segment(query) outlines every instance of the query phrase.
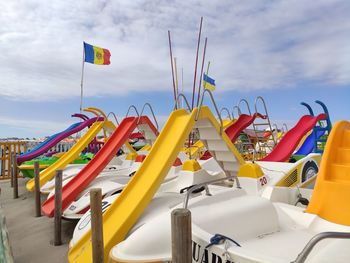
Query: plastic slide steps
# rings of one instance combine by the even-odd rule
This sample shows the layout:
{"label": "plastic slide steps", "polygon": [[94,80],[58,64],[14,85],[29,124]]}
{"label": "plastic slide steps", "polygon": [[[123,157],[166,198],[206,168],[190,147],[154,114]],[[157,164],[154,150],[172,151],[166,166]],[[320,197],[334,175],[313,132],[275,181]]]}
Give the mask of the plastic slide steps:
{"label": "plastic slide steps", "polygon": [[307,132],[314,128],[318,121],[323,120],[327,118],[326,114],[322,113],[317,116],[305,115],[301,117],[301,118],[295,126],[287,132],[276,146],[269,155],[268,155],[259,161],[283,162],[288,160],[291,155],[297,146],[298,146],[299,142]]}
{"label": "plastic slide steps", "polygon": [[[102,171],[117,153],[121,147],[125,144],[132,133],[138,125],[148,125],[157,136],[157,130],[146,115],[139,117],[127,117],[123,119],[119,126],[115,129],[113,133],[102,148],[88,164],[71,180],[62,188],[62,210],[64,211],[77,197],[81,193]],[[42,210],[44,214],[50,217],[54,216],[54,196],[52,196],[44,202],[42,206]]]}
{"label": "plastic slide steps", "polygon": [[[30,160],[31,160],[47,152],[51,148],[53,147],[62,140],[73,134],[78,132],[87,127],[93,124],[96,120],[96,118],[91,118],[93,119],[89,119],[82,121],[84,122],[79,122],[72,125],[65,130],[59,133],[54,134],[44,141],[36,146],[32,150],[17,156],[17,164],[19,165],[24,162]],[[80,114],[74,114],[73,117],[79,116],[80,118]]]}
{"label": "plastic slide steps", "polygon": [[241,114],[237,120],[227,128],[225,130],[226,133],[230,139],[233,143],[235,142],[242,131],[246,128],[253,123],[256,118],[259,117],[263,119],[266,119],[266,116],[264,116],[259,113],[254,113],[253,115]]}
{"label": "plastic slide steps", "polygon": [[347,121],[339,121],[333,128],[326,144],[319,172],[317,178],[315,188],[306,212],[316,214],[320,217],[328,221],[338,224],[350,226],[350,123]]}
{"label": "plastic slide steps", "polygon": [[[70,150],[62,155],[60,159],[50,166],[44,170],[40,172],[40,186],[42,186],[48,181],[54,177],[57,170],[63,169],[66,165],[70,163],[79,156],[79,155],[96,136],[103,127],[104,127],[105,121],[96,121],[90,128]],[[32,179],[27,182],[26,186],[27,190],[32,191],[34,190],[34,179]]]}
{"label": "plastic slide steps", "polygon": [[[190,113],[183,109],[172,112],[170,116],[154,144],[151,150],[139,168],[120,195],[103,215],[104,258],[107,263],[110,249],[115,245],[122,241],[148,205],[159,188],[165,177],[176,159],[178,154],[181,150],[189,134],[196,122],[196,116],[198,112],[198,107]],[[91,236],[91,229],[70,249],[68,256],[69,262],[92,262],[91,255],[92,251]],[[206,129],[210,123],[218,135],[227,148],[236,154],[239,155],[233,144],[225,133],[219,134],[220,127],[215,118],[211,113],[208,107],[202,106],[197,123],[203,120],[208,122],[201,122],[201,128]]]}
{"label": "plastic slide steps", "polygon": [[325,133],[324,129],[323,131],[316,131],[318,132],[313,131],[305,140],[304,142],[298,150],[294,155],[307,155],[312,152],[313,152],[315,144],[315,133],[316,135],[316,140],[319,140]]}

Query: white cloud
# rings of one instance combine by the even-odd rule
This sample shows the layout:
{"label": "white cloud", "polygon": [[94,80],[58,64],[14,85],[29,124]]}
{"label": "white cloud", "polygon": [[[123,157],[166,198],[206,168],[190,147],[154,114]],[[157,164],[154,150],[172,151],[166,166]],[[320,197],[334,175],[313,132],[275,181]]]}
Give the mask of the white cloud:
{"label": "white cloud", "polygon": [[111,66],[98,66],[86,64],[85,92],[86,96],[115,95],[122,95],[136,91],[161,91],[170,90],[171,80],[168,49],[167,30],[171,29],[173,36],[174,52],[179,62],[179,68],[184,67],[185,89],[190,90],[192,85],[197,32],[200,15],[204,17],[203,37],[208,36],[207,58],[212,61],[211,72],[221,90],[244,89],[276,89],[295,86],[302,81],[311,81],[328,85],[348,85],[350,81],[350,15],[350,2],[346,0],[294,1],[287,0],[281,1],[189,1],[60,1],[15,0],[0,3],[0,38],[1,44],[0,63],[0,95],[19,100],[31,100],[50,101],[79,95],[82,53],[82,40],[110,49],[112,54]]}

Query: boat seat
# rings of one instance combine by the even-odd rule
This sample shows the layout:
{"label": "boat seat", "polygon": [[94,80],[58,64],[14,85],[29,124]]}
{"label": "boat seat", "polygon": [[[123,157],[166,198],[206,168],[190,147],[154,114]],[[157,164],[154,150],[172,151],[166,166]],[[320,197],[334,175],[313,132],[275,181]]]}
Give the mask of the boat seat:
{"label": "boat seat", "polygon": [[275,208],[271,202],[267,199],[255,196],[248,196],[244,194],[244,191],[236,190],[227,191],[195,203],[190,208],[193,216],[192,220],[198,227],[211,234],[223,234],[239,242],[279,231],[279,227],[278,216]]}

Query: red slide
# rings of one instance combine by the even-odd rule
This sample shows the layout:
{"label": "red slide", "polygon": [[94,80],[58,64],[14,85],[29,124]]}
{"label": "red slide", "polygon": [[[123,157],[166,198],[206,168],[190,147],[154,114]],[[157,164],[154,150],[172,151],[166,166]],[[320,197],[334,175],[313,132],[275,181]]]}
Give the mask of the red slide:
{"label": "red slide", "polygon": [[[64,211],[76,198],[100,173],[107,165],[117,153],[118,151],[127,140],[134,130],[139,124],[147,124],[157,135],[157,130],[151,122],[148,117],[144,116],[139,117],[125,117],[101,149],[95,156],[77,175],[62,188],[62,211]],[[43,203],[42,208],[42,212],[49,217],[54,217],[54,196],[52,196]]]}
{"label": "red slide", "polygon": [[300,141],[307,132],[314,128],[318,121],[323,120],[327,118],[326,114],[322,113],[317,116],[306,115],[301,118],[296,125],[285,134],[277,145],[272,151],[271,153],[259,161],[264,161],[283,162],[287,161],[298,145]]}
{"label": "red slide", "polygon": [[226,133],[230,139],[232,143],[236,143],[235,142],[242,131],[250,125],[251,125],[256,118],[259,117],[263,119],[266,119],[266,116],[264,116],[259,113],[254,113],[253,115],[241,114],[237,120],[225,130]]}

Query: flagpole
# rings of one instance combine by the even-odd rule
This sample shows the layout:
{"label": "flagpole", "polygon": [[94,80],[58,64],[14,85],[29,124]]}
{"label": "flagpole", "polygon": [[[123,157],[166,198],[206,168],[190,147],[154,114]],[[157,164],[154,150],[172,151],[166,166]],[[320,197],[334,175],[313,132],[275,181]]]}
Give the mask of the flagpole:
{"label": "flagpole", "polygon": [[202,27],[203,17],[201,17],[199,33],[198,35],[197,50],[196,56],[195,67],[194,78],[192,94],[192,103],[191,105],[193,111],[194,103],[195,90],[196,78],[197,72],[198,56],[200,44],[200,42]]}
{"label": "flagpole", "polygon": [[80,113],[82,113],[83,103],[83,87],[84,73],[85,57],[85,52],[84,41],[83,43],[83,54],[82,65],[81,82],[81,86],[80,103]]}
{"label": "flagpole", "polygon": [[[181,93],[184,94],[183,78],[183,66],[181,69]],[[182,96],[181,103],[181,107],[183,107],[184,101],[182,100],[184,100]]]}
{"label": "flagpole", "polygon": [[171,41],[170,30],[168,30],[168,36],[169,46],[170,54],[171,66],[172,78],[173,86],[174,100],[175,106],[177,109],[177,104],[176,99],[177,101],[176,92],[175,86],[174,73],[173,63],[172,50]]}
{"label": "flagpole", "polygon": [[[175,56],[174,58],[174,66],[175,74],[175,78],[176,98],[178,98],[179,91],[178,86],[178,78],[177,65],[177,61]],[[178,108],[180,108],[180,103],[181,102],[177,101]]]}
{"label": "flagpole", "polygon": [[[208,76],[209,69],[210,65],[210,61],[209,60],[207,67],[206,75]],[[207,82],[204,83],[204,88],[203,92],[204,92],[206,85]]]}
{"label": "flagpole", "polygon": [[202,62],[201,71],[199,79],[199,87],[197,99],[197,108],[199,105],[200,96],[201,86],[203,75],[203,71],[205,59],[206,51],[207,42],[207,38],[206,36],[205,41],[203,55]]}

